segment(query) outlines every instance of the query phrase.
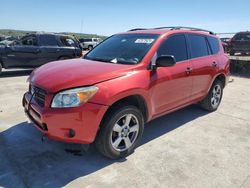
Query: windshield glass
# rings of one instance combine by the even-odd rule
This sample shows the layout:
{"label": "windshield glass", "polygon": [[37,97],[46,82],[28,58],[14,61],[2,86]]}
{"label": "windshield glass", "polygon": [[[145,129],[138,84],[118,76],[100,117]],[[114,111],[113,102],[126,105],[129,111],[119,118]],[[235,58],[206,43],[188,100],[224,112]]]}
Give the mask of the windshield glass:
{"label": "windshield glass", "polygon": [[118,35],[115,35],[109,38],[97,46],[83,58],[87,59],[106,62],[122,64],[136,64],[140,62],[149,50],[155,41],[158,37],[158,35],[152,34],[122,34]]}

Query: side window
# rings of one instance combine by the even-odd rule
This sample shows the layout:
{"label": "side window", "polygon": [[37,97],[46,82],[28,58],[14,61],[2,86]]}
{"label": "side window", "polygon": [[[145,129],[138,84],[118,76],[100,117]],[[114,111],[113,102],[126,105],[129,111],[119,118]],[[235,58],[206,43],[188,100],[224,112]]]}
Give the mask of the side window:
{"label": "side window", "polygon": [[242,34],[236,34],[234,38],[235,40],[240,41],[244,41],[244,35]]}
{"label": "side window", "polygon": [[54,35],[40,35],[40,41],[43,46],[58,46],[57,39],[56,41],[56,36]]}
{"label": "side window", "polygon": [[213,37],[207,37],[209,43],[212,53],[213,54],[217,54],[219,52],[220,48],[218,39]]}
{"label": "side window", "polygon": [[236,34],[235,38],[234,36],[235,40],[240,41],[250,41],[250,32],[249,34],[245,33],[241,33],[243,34]]}
{"label": "side window", "polygon": [[175,58],[177,62],[187,60],[188,58],[187,49],[186,40],[184,35],[174,35],[176,36],[171,36],[164,41],[159,48],[157,52],[158,57],[159,56],[166,55],[173,55]]}
{"label": "side window", "polygon": [[27,46],[37,46],[37,40],[35,36],[27,36],[29,37],[25,37],[21,39],[21,44]]}
{"label": "side window", "polygon": [[72,47],[76,47],[77,46],[74,40],[71,38],[67,36],[62,36],[61,35],[60,40],[62,44],[62,46]]}
{"label": "side window", "polygon": [[196,58],[205,56],[209,55],[208,48],[207,44],[206,39],[204,36],[198,35],[189,35],[191,50],[191,56],[192,58]]}

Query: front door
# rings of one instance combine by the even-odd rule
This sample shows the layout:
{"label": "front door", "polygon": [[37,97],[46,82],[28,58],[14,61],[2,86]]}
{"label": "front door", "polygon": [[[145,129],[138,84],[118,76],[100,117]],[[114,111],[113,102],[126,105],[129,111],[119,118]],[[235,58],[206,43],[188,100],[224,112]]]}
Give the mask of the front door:
{"label": "front door", "polygon": [[33,67],[34,62],[39,61],[41,50],[37,43],[36,37],[33,35],[32,35],[22,38],[19,44],[13,45],[9,47],[7,47],[6,52],[7,50],[6,57],[4,57],[4,63],[5,63],[7,67]]}
{"label": "front door", "polygon": [[192,63],[188,60],[187,43],[185,35],[181,34],[182,35],[173,35],[167,38],[161,45],[157,51],[157,56],[168,55],[172,55],[175,57],[177,64],[171,67],[160,67],[151,73],[151,80],[154,84],[152,91],[152,101],[154,108],[154,115],[160,114],[165,112],[176,108],[185,104],[189,102],[192,89]]}

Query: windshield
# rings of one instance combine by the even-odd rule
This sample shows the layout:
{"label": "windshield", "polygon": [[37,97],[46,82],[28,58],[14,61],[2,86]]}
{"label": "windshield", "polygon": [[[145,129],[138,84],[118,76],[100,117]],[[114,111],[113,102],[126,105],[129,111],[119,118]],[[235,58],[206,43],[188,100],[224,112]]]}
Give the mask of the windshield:
{"label": "windshield", "polygon": [[109,38],[97,46],[84,57],[86,59],[94,60],[98,61],[114,63],[123,64],[136,64],[140,62],[149,50],[155,41],[158,37],[158,35],[152,34],[121,34],[119,35],[115,35]]}

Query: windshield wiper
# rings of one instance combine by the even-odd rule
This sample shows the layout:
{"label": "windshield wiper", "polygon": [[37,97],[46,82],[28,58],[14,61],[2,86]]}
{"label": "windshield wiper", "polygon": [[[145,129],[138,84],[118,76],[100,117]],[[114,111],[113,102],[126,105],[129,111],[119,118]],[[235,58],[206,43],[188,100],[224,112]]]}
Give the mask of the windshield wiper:
{"label": "windshield wiper", "polygon": [[93,58],[85,57],[85,59],[96,61],[104,62],[108,62],[111,63],[110,60],[101,58]]}
{"label": "windshield wiper", "polygon": [[132,61],[120,59],[118,57],[117,62],[117,64],[135,64],[139,63],[135,60],[130,60]]}

